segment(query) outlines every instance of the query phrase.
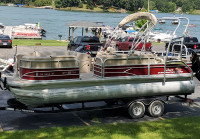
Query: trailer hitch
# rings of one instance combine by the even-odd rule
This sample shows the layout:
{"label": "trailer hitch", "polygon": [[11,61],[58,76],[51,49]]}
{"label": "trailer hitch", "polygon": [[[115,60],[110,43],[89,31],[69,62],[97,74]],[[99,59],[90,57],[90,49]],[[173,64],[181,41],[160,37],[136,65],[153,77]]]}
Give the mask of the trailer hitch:
{"label": "trailer hitch", "polygon": [[0,88],[3,90],[7,90],[7,78],[6,77],[2,78],[1,75],[2,73],[0,71]]}

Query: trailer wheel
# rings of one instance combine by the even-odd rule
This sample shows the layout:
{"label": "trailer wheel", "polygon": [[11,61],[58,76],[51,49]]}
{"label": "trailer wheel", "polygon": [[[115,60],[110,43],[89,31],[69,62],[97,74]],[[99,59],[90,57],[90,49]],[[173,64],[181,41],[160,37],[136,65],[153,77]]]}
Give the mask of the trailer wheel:
{"label": "trailer wheel", "polygon": [[143,117],[145,112],[145,107],[143,103],[138,101],[134,102],[128,107],[128,112],[131,117],[135,119]]}
{"label": "trailer wheel", "polygon": [[152,102],[151,103],[148,108],[148,110],[151,116],[153,117],[157,117],[161,116],[164,112],[164,103],[163,102],[159,100],[156,100]]}

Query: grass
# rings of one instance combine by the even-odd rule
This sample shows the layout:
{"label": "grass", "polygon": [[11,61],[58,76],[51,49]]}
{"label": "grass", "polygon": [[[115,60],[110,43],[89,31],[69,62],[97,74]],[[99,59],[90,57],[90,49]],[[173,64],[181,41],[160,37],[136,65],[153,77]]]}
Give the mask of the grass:
{"label": "grass", "polygon": [[41,46],[67,46],[68,44],[68,42],[64,41],[50,40],[32,40],[18,39],[14,39],[12,42],[14,47],[15,45],[22,46],[38,46],[36,45]]}
{"label": "grass", "polygon": [[44,128],[33,130],[8,131],[0,133],[0,138],[3,139],[33,139],[37,138],[48,139],[48,138],[52,139],[77,139],[81,138],[94,139],[105,139],[103,138],[110,139],[134,139],[132,138],[141,139],[149,139],[153,138],[160,139],[172,139],[179,138],[184,139],[192,138],[197,139],[200,135],[200,115],[195,117],[191,117],[171,119],[166,120],[142,122],[126,123],[101,124],[98,124],[94,126],[80,126],[64,127],[60,127]]}
{"label": "grass", "polygon": [[195,10],[190,14],[200,14],[200,10]]}

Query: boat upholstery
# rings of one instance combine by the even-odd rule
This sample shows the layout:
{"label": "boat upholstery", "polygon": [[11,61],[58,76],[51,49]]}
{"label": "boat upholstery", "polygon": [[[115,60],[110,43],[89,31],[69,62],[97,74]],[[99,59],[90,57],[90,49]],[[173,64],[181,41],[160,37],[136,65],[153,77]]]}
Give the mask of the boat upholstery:
{"label": "boat upholstery", "polygon": [[79,65],[80,73],[89,73],[91,69],[91,65],[92,67],[91,62],[91,56],[85,53],[77,53],[76,60],[78,61]]}
{"label": "boat upholstery", "polygon": [[79,53],[72,51],[58,51],[50,52],[48,51],[42,52],[34,51],[36,52],[25,54],[27,55],[22,54],[18,54],[17,57],[17,68],[19,72],[19,67],[28,68],[41,69],[48,68],[70,68],[79,67],[80,71],[80,73],[86,73],[90,72],[91,68],[91,59],[90,55],[83,53]]}
{"label": "boat upholstery", "polygon": [[164,60],[163,59],[158,57],[154,54],[150,52],[134,51],[134,53],[128,56],[128,54],[124,54],[113,52],[113,50],[109,50],[109,51],[102,52],[98,52],[97,54],[97,58],[95,64],[102,65],[100,64],[109,65],[126,65],[143,64],[154,64],[163,63]]}

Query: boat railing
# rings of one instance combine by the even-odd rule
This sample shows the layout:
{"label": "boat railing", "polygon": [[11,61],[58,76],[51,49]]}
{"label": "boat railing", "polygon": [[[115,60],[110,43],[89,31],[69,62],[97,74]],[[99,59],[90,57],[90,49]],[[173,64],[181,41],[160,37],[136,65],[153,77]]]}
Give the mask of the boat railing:
{"label": "boat railing", "polygon": [[128,54],[131,55],[139,45],[141,42],[144,42],[142,49],[144,52],[145,50],[145,44],[148,38],[149,34],[154,27],[153,23],[152,23],[148,21],[140,28],[141,29],[137,32],[139,32],[135,37],[133,41],[132,46]]}
{"label": "boat railing", "polygon": [[[189,57],[190,59],[190,55],[187,55],[188,53],[187,47],[181,43],[182,44],[173,44],[172,46],[172,50],[171,54],[172,54],[171,56],[169,51],[170,49],[171,43],[169,43],[167,49],[166,54],[164,58],[165,63],[164,72],[163,84],[165,84],[166,80],[166,69],[167,65],[172,64],[172,62],[175,63],[180,64],[180,63],[187,67],[190,71],[191,75],[191,79],[193,79],[193,72],[191,68],[190,68],[188,64],[183,61],[183,53],[182,55],[183,48],[184,46],[185,53],[184,57],[186,57],[186,61]],[[180,46],[180,51],[176,52],[174,48],[176,46]],[[176,58],[179,58],[176,60],[169,60],[171,59],[170,57],[174,55],[176,55]]]}
{"label": "boat railing", "polygon": [[80,78],[80,65],[75,59],[61,60],[51,60],[49,59],[45,60],[37,59],[39,60],[33,59],[35,60],[25,59],[21,59],[20,62],[20,69],[19,74],[20,78],[25,79],[33,79],[38,80],[46,78],[52,78],[50,77],[57,79],[65,79],[69,77],[69,79],[72,78]]}
{"label": "boat railing", "polygon": [[[24,60],[20,60],[20,67],[25,68],[33,68],[38,69],[36,68],[40,69],[44,68],[43,69],[60,68],[69,68],[69,66],[68,65],[66,66],[61,66],[61,64],[66,62],[69,63],[74,62],[74,63],[70,65],[70,68],[74,68],[79,67],[79,63],[74,61],[77,61],[75,60],[28,60],[22,59]],[[30,66],[25,67],[27,66],[21,66],[22,64],[22,62],[26,62],[30,63],[28,65]],[[35,67],[33,66],[34,64],[38,64],[38,67]],[[40,67],[41,65],[39,63],[43,63],[44,64],[41,66],[44,66],[45,67]]]}
{"label": "boat railing", "polygon": [[[129,71],[133,69],[140,68],[147,68],[147,73],[146,75],[150,76],[150,72],[151,64],[155,64],[155,57],[142,57],[134,56],[136,57],[119,58],[107,58],[103,60],[102,58],[97,57],[96,60],[97,61],[94,66],[94,75],[100,77],[104,78],[106,74],[118,74],[120,75],[127,74],[127,76],[134,76],[136,75],[128,72]],[[114,72],[108,70],[114,70],[112,69],[117,70],[123,70],[120,72]],[[136,63],[131,63],[130,61],[134,62]],[[140,67],[134,67],[136,66],[142,66]]]}

